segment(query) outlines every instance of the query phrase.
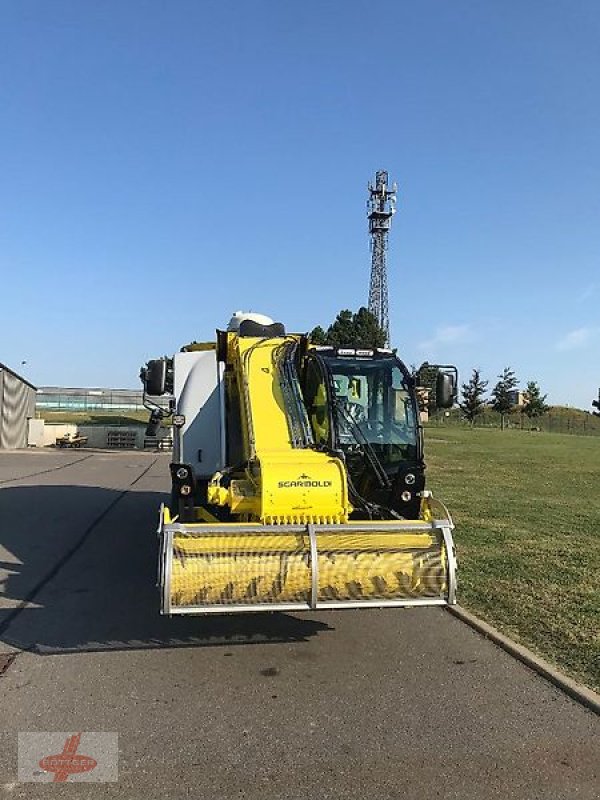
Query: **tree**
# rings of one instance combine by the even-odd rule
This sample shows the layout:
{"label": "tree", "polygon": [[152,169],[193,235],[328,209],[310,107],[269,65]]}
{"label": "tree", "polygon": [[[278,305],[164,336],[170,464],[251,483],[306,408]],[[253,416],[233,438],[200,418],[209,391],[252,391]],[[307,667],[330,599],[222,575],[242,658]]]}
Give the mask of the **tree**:
{"label": "tree", "polygon": [[460,409],[467,420],[473,425],[477,416],[483,412],[485,403],[483,398],[489,382],[481,379],[481,371],[478,369],[473,369],[471,378],[468,383],[464,383],[461,388],[462,400],[459,404]]}
{"label": "tree", "polygon": [[342,347],[356,347],[356,340],[354,324],[354,314],[349,310],[342,310],[337,316],[333,324],[328,327],[326,334],[326,344]]}
{"label": "tree", "polygon": [[421,410],[425,410],[431,417],[437,410],[437,398],[436,385],[439,369],[437,365],[432,365],[425,361],[421,365],[414,375],[418,387],[423,404]]}
{"label": "tree", "polygon": [[317,326],[310,332],[309,337],[312,343],[316,345],[322,345],[326,344],[326,333],[321,326]]}
{"label": "tree", "polygon": [[501,416],[501,429],[504,430],[507,415],[512,411],[514,404],[514,391],[517,385],[518,381],[513,370],[509,367],[505,367],[491,393],[493,401],[493,407]]}
{"label": "tree", "polygon": [[356,347],[366,346],[371,348],[386,347],[386,333],[380,326],[378,319],[366,307],[360,307],[353,320],[355,328],[356,340]]}
{"label": "tree", "polygon": [[314,328],[308,336],[313,344],[325,344],[340,347],[363,348],[385,347],[386,334],[380,326],[378,320],[368,309],[362,307],[355,313],[347,309],[341,311],[325,333],[321,325]]}
{"label": "tree", "polygon": [[528,381],[524,396],[525,404],[523,408],[523,413],[531,420],[543,415],[547,412],[549,408],[545,403],[547,395],[541,395],[541,390],[536,381]]}
{"label": "tree", "polygon": [[598,409],[592,413],[596,416],[600,416],[600,387],[598,390],[598,399],[592,401],[592,406],[593,408]]}

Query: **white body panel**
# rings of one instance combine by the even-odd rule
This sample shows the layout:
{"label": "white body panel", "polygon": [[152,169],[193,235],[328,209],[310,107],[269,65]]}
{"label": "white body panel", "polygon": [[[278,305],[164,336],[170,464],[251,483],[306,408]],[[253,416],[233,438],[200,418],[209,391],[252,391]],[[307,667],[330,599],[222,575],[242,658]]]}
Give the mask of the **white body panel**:
{"label": "white body panel", "polygon": [[177,353],[174,357],[174,392],[176,403],[176,414],[185,415],[185,424],[180,428],[174,428],[174,445],[173,462],[190,464],[197,478],[209,478],[224,467],[225,455],[225,441],[223,424],[223,386],[222,365],[217,362],[215,350]]}

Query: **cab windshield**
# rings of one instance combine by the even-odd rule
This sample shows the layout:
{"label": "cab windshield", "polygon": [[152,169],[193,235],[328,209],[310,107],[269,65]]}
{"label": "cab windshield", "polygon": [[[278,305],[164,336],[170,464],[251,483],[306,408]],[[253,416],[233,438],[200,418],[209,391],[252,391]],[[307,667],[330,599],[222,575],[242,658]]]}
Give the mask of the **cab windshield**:
{"label": "cab windshield", "polygon": [[367,442],[375,451],[383,467],[390,466],[400,461],[416,459],[418,430],[415,406],[404,375],[395,358],[360,359],[333,357],[323,357],[331,374],[334,394],[334,417],[336,421],[338,445],[345,449],[361,448]]}

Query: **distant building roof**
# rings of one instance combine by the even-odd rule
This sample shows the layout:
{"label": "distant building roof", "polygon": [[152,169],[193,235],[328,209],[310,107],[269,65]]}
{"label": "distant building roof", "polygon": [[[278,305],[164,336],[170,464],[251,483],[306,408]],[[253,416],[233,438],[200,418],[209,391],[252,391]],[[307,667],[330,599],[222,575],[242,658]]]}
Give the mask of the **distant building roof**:
{"label": "distant building roof", "polygon": [[105,394],[109,395],[111,394],[140,395],[144,392],[141,386],[139,389],[133,389],[98,387],[68,387],[44,386],[37,389],[38,393],[53,394],[99,394],[97,395]]}
{"label": "distant building roof", "polygon": [[0,362],[0,371],[4,370],[8,372],[14,376],[19,380],[33,389],[37,391],[37,387],[35,386],[2,362]]}

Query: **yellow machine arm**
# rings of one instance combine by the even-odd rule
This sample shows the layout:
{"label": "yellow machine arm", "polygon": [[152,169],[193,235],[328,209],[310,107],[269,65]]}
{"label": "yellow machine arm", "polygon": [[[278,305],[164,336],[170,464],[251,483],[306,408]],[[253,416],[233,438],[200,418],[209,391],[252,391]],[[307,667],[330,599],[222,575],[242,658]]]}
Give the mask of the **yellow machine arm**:
{"label": "yellow machine arm", "polygon": [[282,350],[300,337],[270,338],[239,337],[236,333],[229,333],[227,345],[226,378],[229,382],[227,395],[238,400],[242,431],[243,460],[248,464],[242,473],[238,472],[225,476],[222,472],[215,475],[208,488],[208,502],[220,506],[228,506],[232,514],[249,521],[259,521],[264,524],[327,524],[347,522],[351,508],[348,501],[347,476],[341,459],[307,448],[294,447],[284,388],[287,380],[282,363]]}

